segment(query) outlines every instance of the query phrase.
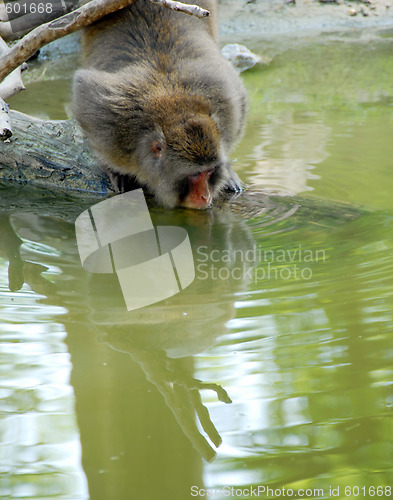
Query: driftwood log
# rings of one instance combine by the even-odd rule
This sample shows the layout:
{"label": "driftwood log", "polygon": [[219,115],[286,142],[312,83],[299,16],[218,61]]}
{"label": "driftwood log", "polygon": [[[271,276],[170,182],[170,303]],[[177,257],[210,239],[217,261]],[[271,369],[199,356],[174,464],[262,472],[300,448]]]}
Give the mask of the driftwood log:
{"label": "driftwood log", "polygon": [[[0,143],[0,214],[12,211],[15,206],[39,213],[73,220],[84,209],[106,197],[114,194],[109,178],[100,167],[100,160],[94,157],[82,132],[73,120],[59,121],[47,121],[33,118],[15,111],[10,112],[15,131],[10,140]],[[234,196],[229,194],[216,202],[211,210],[201,212],[184,209],[177,209],[178,222],[183,217],[192,217],[194,222],[200,218],[204,225],[207,220],[235,222],[263,216],[265,226],[290,218],[295,225],[305,220],[314,221],[320,226],[335,227],[368,212],[362,208],[343,203],[326,201],[298,196],[288,197],[272,195],[257,189],[247,189],[241,193]]]}
{"label": "driftwood log", "polygon": [[107,176],[97,165],[98,161],[91,153],[86,140],[82,133],[73,120],[59,121],[44,121],[12,110],[10,114],[13,126],[13,135],[8,141],[0,142],[0,179],[4,181],[12,181],[17,183],[46,188],[95,193],[105,196],[113,192]]}

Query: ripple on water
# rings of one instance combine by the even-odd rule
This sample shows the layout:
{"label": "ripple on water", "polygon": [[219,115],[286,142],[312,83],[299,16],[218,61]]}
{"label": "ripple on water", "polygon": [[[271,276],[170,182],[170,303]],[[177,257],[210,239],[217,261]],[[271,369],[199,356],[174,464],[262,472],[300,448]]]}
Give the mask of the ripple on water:
{"label": "ripple on water", "polygon": [[[66,313],[65,308],[41,302],[45,297],[33,291],[25,284],[18,292],[10,292],[4,285],[0,291],[0,413],[1,417],[0,438],[1,471],[0,498],[43,498],[50,494],[64,498],[88,498],[86,480],[80,464],[81,460],[80,440],[75,418],[74,393],[70,383],[71,361],[65,341],[66,333],[64,326],[57,321]],[[8,265],[0,263],[0,281],[8,284]]]}
{"label": "ripple on water", "polygon": [[[370,473],[384,484],[391,473],[391,417],[393,374],[391,363],[393,352],[392,333],[393,321],[393,242],[391,238],[392,215],[388,214],[353,213],[342,211],[342,218],[333,223],[333,218],[327,216],[327,223],[314,228],[312,224],[300,225],[293,213],[292,245],[301,244],[304,249],[326,248],[326,259],[312,263],[312,276],[306,283],[295,279],[274,279],[252,284],[251,289],[236,292],[236,315],[226,323],[227,331],[220,338],[218,344],[196,358],[197,375],[221,383],[233,401],[232,405],[219,405],[208,394],[204,395],[213,421],[222,433],[223,443],[216,462],[206,468],[206,482],[211,487],[221,487],[227,484],[246,486],[250,484],[289,484],[294,480],[328,489],[333,477],[343,480],[349,475],[366,484],[370,484]],[[266,248],[279,248],[285,239],[274,234],[263,240]],[[327,469],[330,480],[324,479]]]}

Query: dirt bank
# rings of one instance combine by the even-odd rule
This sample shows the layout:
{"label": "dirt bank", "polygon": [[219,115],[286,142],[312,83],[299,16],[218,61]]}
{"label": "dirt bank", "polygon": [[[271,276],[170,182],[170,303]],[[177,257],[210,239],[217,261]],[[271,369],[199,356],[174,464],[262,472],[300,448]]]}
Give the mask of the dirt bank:
{"label": "dirt bank", "polygon": [[393,0],[358,0],[352,1],[346,0],[326,1],[310,0],[220,0],[220,17],[221,35],[224,41],[252,37],[269,38],[283,36],[295,37],[310,36],[320,33],[355,29],[355,30],[371,28],[393,28]]}

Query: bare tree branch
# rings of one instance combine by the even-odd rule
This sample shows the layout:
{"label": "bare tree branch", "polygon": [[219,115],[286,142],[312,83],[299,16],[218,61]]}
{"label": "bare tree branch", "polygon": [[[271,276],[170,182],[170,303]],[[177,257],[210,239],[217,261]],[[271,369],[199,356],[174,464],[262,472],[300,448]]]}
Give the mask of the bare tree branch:
{"label": "bare tree branch", "polygon": [[0,140],[5,140],[9,139],[12,135],[11,123],[9,115],[9,108],[7,104],[0,97]]}
{"label": "bare tree branch", "polygon": [[[0,98],[6,100],[12,96],[20,91],[25,89],[21,77],[22,65],[8,75],[0,85]],[[1,37],[0,40],[0,55],[5,54],[10,50],[7,45]]]}
{"label": "bare tree branch", "polygon": [[[74,32],[92,23],[113,12],[121,9],[133,3],[136,0],[92,0],[79,8],[52,21],[41,25],[26,35],[17,43],[4,55],[0,59],[0,82],[15,69],[24,62],[43,46],[57,39]],[[165,7],[199,17],[206,17],[210,12],[195,5],[183,4],[179,2],[171,0],[151,0],[156,3]]]}
{"label": "bare tree branch", "polygon": [[124,8],[136,0],[92,0],[80,8],[54,20],[38,27],[29,33],[21,40],[17,43],[4,55],[0,59],[0,81],[34,54],[38,49],[51,42],[66,35],[74,32],[90,24],[115,11]]}
{"label": "bare tree branch", "polygon": [[11,97],[16,94],[20,91],[25,89],[21,77],[21,66],[13,71],[1,82],[0,87],[0,98],[7,100]]}
{"label": "bare tree branch", "polygon": [[[7,21],[0,20],[0,36],[4,39],[2,40],[7,40],[7,41],[15,39],[12,28],[11,27],[11,22]],[[4,8],[3,4],[0,3],[0,10],[2,6]]]}
{"label": "bare tree branch", "polygon": [[0,2],[0,34],[6,41],[19,39],[33,29],[45,23],[47,23],[77,8],[76,0],[46,0],[46,2],[37,3],[37,0],[6,0],[7,3]]}
{"label": "bare tree branch", "polygon": [[210,12],[196,5],[185,4],[177,1],[171,0],[151,0],[153,3],[158,4],[169,9],[182,12],[191,15],[193,15],[199,18],[203,18],[209,16]]}

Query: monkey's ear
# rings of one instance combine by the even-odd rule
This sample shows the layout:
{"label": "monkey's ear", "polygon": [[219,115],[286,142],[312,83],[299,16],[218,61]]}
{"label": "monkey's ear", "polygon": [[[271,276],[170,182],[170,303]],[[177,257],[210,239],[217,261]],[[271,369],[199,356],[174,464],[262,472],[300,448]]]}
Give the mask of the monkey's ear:
{"label": "monkey's ear", "polygon": [[165,136],[161,127],[157,125],[155,125],[155,129],[153,134],[150,139],[150,148],[154,158],[157,159],[161,158],[166,148],[166,140]]}
{"label": "monkey's ear", "polygon": [[158,140],[153,140],[151,143],[151,150],[153,154],[153,156],[157,159],[161,157],[163,152],[164,146],[163,142]]}

